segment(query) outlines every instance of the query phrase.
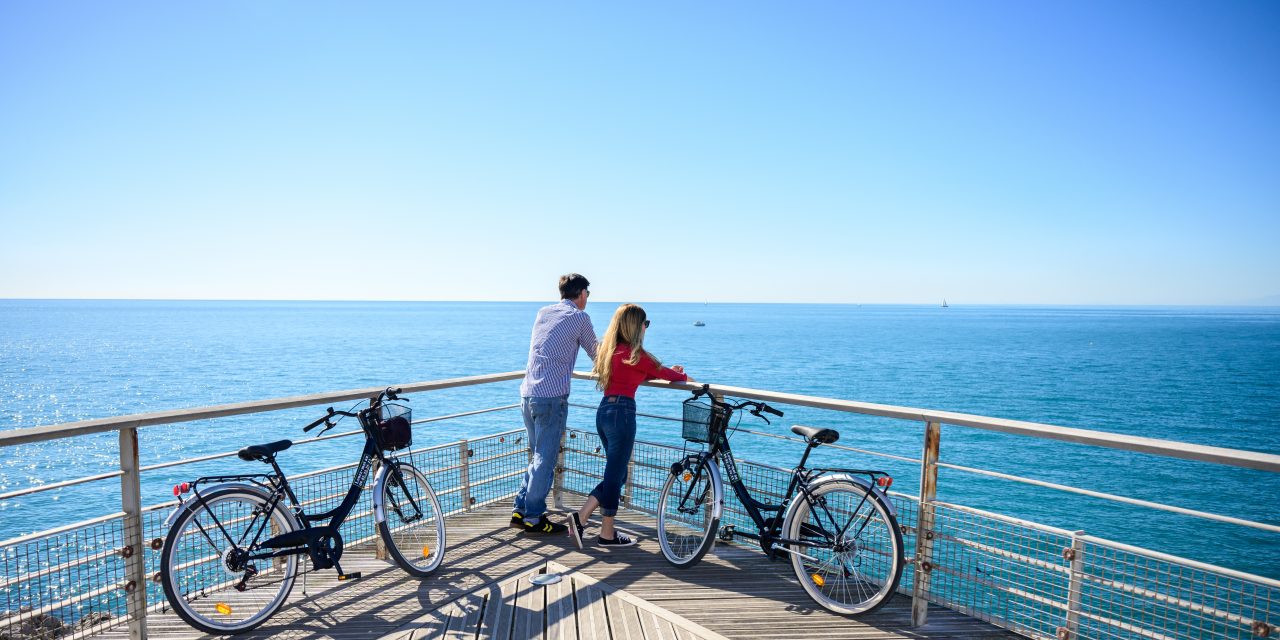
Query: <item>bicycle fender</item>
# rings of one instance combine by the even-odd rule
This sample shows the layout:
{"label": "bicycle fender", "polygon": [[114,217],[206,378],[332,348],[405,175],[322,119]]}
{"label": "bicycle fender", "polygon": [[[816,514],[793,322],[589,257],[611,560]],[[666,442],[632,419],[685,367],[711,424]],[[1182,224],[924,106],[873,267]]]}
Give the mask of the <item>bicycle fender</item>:
{"label": "bicycle fender", "polygon": [[[809,486],[810,490],[815,490],[822,485],[833,482],[848,482],[859,486],[880,498],[894,518],[897,518],[896,509],[892,501],[884,491],[864,478],[843,474],[834,474],[821,478]],[[790,518],[793,511],[801,501],[798,494],[791,502],[784,515],[784,521]]]}
{"label": "bicycle fender", "polygon": [[[257,486],[246,483],[227,483],[214,486],[201,492],[204,496],[210,496],[225,489],[234,489],[247,491],[259,495],[264,501],[270,498],[267,493]],[[199,504],[194,494],[186,499],[167,516],[164,526],[165,531],[171,529],[179,515]],[[303,528],[297,519],[296,515],[288,508],[281,509],[291,521],[295,530]]]}
{"label": "bicycle fender", "polygon": [[[719,488],[720,495],[713,502],[712,516],[716,519],[721,519],[724,499],[724,487],[719,470],[719,466],[714,459],[707,457],[705,461],[707,469],[709,470],[713,484],[712,486]],[[694,456],[692,461],[697,461]]]}
{"label": "bicycle fender", "polygon": [[[372,490],[373,491],[372,500],[374,508],[374,513],[375,525],[385,521],[385,509],[381,497],[383,494],[383,489],[389,477],[389,472],[392,465],[380,465]],[[403,466],[411,466],[406,464]]]}

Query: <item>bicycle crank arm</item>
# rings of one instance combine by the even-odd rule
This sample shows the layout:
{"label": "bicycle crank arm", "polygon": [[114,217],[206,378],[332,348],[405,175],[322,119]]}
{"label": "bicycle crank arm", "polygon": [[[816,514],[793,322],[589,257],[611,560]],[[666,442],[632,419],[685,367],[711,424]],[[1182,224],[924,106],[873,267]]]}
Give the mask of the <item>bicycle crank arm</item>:
{"label": "bicycle crank arm", "polygon": [[789,548],[780,544],[774,543],[771,548],[776,551],[781,551],[789,554],[798,556],[816,563],[821,563],[822,561],[809,555]]}

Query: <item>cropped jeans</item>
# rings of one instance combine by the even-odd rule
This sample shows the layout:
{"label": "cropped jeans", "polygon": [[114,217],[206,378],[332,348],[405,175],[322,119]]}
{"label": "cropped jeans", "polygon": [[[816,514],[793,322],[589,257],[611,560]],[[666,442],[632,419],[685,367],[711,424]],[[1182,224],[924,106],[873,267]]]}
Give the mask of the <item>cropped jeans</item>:
{"label": "cropped jeans", "polygon": [[636,404],[633,398],[614,395],[602,398],[596,417],[596,428],[606,454],[606,462],[602,480],[589,494],[598,500],[602,516],[616,516],[621,493],[628,474],[628,468],[632,455],[636,432]]}
{"label": "cropped jeans", "polygon": [[563,433],[567,422],[568,395],[555,397],[522,397],[521,408],[531,453],[531,459],[514,501],[514,509],[527,519],[540,518],[546,511],[546,499],[551,487]]}

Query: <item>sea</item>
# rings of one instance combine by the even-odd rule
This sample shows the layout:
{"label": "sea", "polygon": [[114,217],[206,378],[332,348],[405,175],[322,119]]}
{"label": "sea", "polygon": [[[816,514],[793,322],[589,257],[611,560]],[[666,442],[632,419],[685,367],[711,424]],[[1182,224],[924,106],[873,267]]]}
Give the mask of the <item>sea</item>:
{"label": "sea", "polygon": [[[799,394],[965,413],[1280,454],[1280,308],[987,306],[949,305],[642,303],[652,321],[645,346],[666,364],[681,364],[698,381]],[[0,300],[0,431],[148,412],[523,370],[532,323],[541,302],[305,302]],[[1280,475],[946,425],[942,428],[942,462],[1280,525]],[[1280,535],[945,469],[939,479],[939,499],[1124,542],[1235,569],[1280,579]],[[300,428],[319,415],[322,406],[143,429],[139,437],[143,465],[196,457],[280,439],[305,440]],[[118,437],[110,433],[0,448],[0,493],[115,470],[118,466]],[[119,511],[118,480],[113,479],[0,501],[0,540]],[[837,429],[843,446],[919,458],[924,424],[781,405],[787,416],[768,424],[747,415],[739,428],[785,436],[794,423]],[[411,395],[415,419],[518,403],[518,381]],[[419,425],[413,436],[418,447],[522,427],[518,411],[502,411]],[[258,471],[235,458],[144,473],[144,504],[170,503],[172,484],[210,473]],[[895,489],[914,494],[920,478],[918,465],[826,447],[814,454],[813,465],[886,469],[895,476]],[[291,475],[356,461],[361,443],[348,437],[282,453],[281,463]],[[732,440],[737,458],[794,467],[803,447],[739,431]],[[574,382],[570,427],[593,431],[598,392],[590,382]],[[678,417],[685,392],[642,387],[637,398],[641,413]],[[642,417],[639,439],[680,446],[679,423]],[[601,334],[618,303],[591,301],[587,311]],[[590,369],[586,355],[579,356],[577,369]]]}

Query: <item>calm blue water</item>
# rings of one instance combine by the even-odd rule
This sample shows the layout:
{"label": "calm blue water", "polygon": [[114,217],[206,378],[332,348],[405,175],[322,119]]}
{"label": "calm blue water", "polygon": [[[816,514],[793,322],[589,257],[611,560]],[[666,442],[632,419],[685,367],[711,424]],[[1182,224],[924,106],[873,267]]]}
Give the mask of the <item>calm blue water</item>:
{"label": "calm blue water", "polygon": [[[890,404],[940,409],[1276,453],[1280,448],[1280,309],[972,307],[809,305],[647,304],[652,321],[647,345],[668,364],[684,364],[696,378],[717,383]],[[0,300],[0,430],[152,411],[517,370],[524,366],[530,325],[539,303],[277,303]],[[944,427],[942,460],[1279,524],[1280,476],[952,427]],[[1001,482],[943,470],[940,498],[1280,578],[1280,536]],[[141,447],[144,464],[231,450],[259,441],[304,438],[298,429],[317,414],[304,410],[144,429]],[[116,436],[105,435],[0,449],[0,492],[113,469],[118,465]],[[0,503],[0,539],[116,511],[119,483],[115,480]],[[744,426],[781,433],[798,423],[837,428],[846,444],[918,458],[923,425],[787,407],[787,417],[771,426],[745,421]],[[415,417],[446,414],[516,402],[518,382],[416,396]],[[424,426],[414,435],[417,446],[521,426],[517,413],[503,412]],[[354,461],[361,443],[348,439],[291,450],[281,458],[287,471],[296,473]],[[244,470],[250,466],[234,459],[145,475],[144,503],[163,503],[173,482],[203,473]],[[815,464],[888,468],[905,492],[914,492],[919,469],[889,461],[820,449]],[[733,442],[740,457],[791,466],[800,452],[784,443],[740,435]],[[642,388],[640,410],[677,416],[683,395]],[[678,425],[643,419],[642,439],[679,444]],[[595,302],[588,309],[601,333],[616,304]],[[576,383],[573,400],[593,405],[600,395],[586,383]],[[574,408],[570,425],[591,429],[593,411]]]}

